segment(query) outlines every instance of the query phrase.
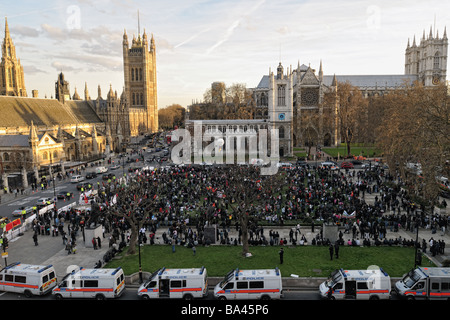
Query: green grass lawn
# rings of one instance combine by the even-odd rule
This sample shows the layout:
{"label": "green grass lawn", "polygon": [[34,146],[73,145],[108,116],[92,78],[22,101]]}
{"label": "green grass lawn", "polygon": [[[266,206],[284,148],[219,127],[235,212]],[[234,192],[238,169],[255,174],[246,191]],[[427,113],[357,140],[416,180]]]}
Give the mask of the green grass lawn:
{"label": "green grass lawn", "polygon": [[[357,156],[361,155],[367,157],[377,157],[381,156],[382,152],[382,151],[375,147],[371,146],[366,146],[354,145],[356,146],[351,146],[351,150],[350,150],[352,155]],[[336,147],[329,147],[323,148],[323,151],[329,155],[333,157],[337,157],[338,155],[342,157],[347,155],[347,148],[345,144],[341,144],[340,146]]]}
{"label": "green grass lawn", "polygon": [[[334,270],[338,268],[351,269],[366,269],[373,264],[382,268],[392,277],[400,277],[414,266],[414,249],[399,247],[353,247],[341,246],[339,259],[334,259],[330,262],[328,247],[324,246],[308,246],[284,247],[284,263],[280,266],[278,246],[258,247],[249,247],[253,257],[245,258],[241,256],[242,246],[211,246],[207,247],[199,246],[194,257],[192,249],[181,246],[176,246],[176,252],[172,254],[172,247],[161,245],[146,245],[141,248],[142,271],[147,272],[152,272],[162,267],[173,268],[191,268],[205,266],[210,277],[222,277],[229,271],[236,268],[247,269],[259,269],[279,267],[283,276],[288,278],[292,273],[302,277],[326,277]],[[132,256],[116,257],[104,267],[113,268],[120,266],[124,269],[125,274],[129,275],[138,272],[138,254]],[[424,256],[422,265],[430,267],[435,265]]]}

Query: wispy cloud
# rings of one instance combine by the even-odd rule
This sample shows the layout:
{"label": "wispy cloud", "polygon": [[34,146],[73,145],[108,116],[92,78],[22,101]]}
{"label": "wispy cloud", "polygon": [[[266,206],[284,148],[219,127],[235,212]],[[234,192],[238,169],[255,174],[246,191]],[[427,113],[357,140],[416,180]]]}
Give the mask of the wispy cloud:
{"label": "wispy cloud", "polygon": [[265,0],[262,0],[255,5],[244,15],[240,18],[232,22],[232,23],[228,28],[222,38],[212,46],[206,51],[206,55],[210,54],[217,48],[230,39],[234,32],[240,25],[243,20],[248,16],[250,16],[260,7],[264,4]]}
{"label": "wispy cloud", "polygon": [[[0,12],[7,16],[18,56],[25,67],[25,79],[28,88],[52,94],[56,74],[62,66],[72,86],[86,82],[95,86],[89,90],[95,92],[98,84],[108,88],[110,83],[121,92],[123,84],[122,36],[124,28],[131,34],[137,32],[137,9],[141,16],[141,29],[154,34],[157,52],[158,102],[161,107],[175,103],[186,105],[200,98],[213,81],[223,81],[227,84],[246,83],[249,87],[256,86],[263,75],[278,65],[281,46],[282,64],[296,66],[298,60],[317,69],[322,58],[325,74],[355,74],[404,73],[404,51],[408,39],[416,35],[417,42],[425,28],[428,34],[436,13],[437,28],[442,36],[444,26],[450,19],[450,1],[436,0],[279,0],[275,1],[253,0],[68,0],[27,1],[26,7],[22,1],[0,1]],[[77,5],[80,16],[79,28],[69,28],[67,23],[72,13],[66,9]],[[0,36],[4,25],[0,22]]]}

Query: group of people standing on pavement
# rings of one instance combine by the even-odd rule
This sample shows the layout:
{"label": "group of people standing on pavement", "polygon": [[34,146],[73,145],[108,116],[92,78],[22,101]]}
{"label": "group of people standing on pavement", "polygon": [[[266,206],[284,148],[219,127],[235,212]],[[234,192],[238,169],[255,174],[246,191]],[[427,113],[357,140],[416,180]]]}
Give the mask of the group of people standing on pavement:
{"label": "group of people standing on pavement", "polygon": [[[445,228],[448,223],[448,217],[420,212],[407,193],[398,188],[386,185],[385,182],[392,182],[393,178],[382,169],[374,167],[369,170],[341,170],[333,171],[329,168],[303,166],[287,169],[280,169],[283,178],[277,192],[267,193],[253,206],[248,226],[250,245],[304,245],[309,244],[300,228],[300,223],[310,225],[312,233],[318,233],[311,243],[313,245],[329,245],[330,259],[339,257],[339,247],[345,245],[389,245],[395,242],[387,236],[400,228],[409,230],[419,224],[419,228],[425,228],[432,225],[434,221]],[[227,198],[227,189],[231,171],[227,166],[210,167],[206,166],[171,166],[152,172],[143,170],[140,174],[157,180],[160,185],[160,192],[153,212],[146,216],[142,224],[144,231],[140,232],[143,243],[155,244],[155,236],[157,228],[168,228],[163,237],[163,243],[190,245],[205,244],[205,227],[215,225],[219,227],[216,240],[218,244],[235,245],[241,244],[242,231],[239,219],[230,208],[235,205],[235,199]],[[77,232],[82,231],[89,212],[81,212],[72,209],[58,214],[53,210],[36,218],[33,227],[36,234],[59,235],[65,237],[64,244],[73,247],[76,243]],[[107,233],[112,232],[108,242],[110,247],[117,242],[129,243],[130,227],[124,218],[102,216],[100,221]],[[352,238],[352,242],[343,242],[341,235],[338,242],[332,243],[323,239],[322,228],[314,229],[315,222],[319,224],[324,222],[332,223],[341,227]],[[282,226],[294,224],[288,237],[282,237],[271,230],[271,226]],[[365,196],[377,192],[374,203],[365,202]],[[101,239],[95,238],[84,241],[93,241],[94,249],[101,247]],[[110,195],[97,197],[96,202],[104,205]],[[238,232],[238,236],[234,238],[229,237],[229,230],[234,226]],[[266,229],[270,229],[268,238],[265,233]],[[70,248],[67,253],[73,253]],[[116,180],[110,184],[117,184]]]}

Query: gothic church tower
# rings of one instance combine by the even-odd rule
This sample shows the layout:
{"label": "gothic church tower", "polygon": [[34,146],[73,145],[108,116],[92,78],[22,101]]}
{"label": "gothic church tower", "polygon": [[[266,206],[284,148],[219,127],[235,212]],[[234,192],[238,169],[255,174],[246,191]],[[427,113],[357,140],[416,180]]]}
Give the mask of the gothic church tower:
{"label": "gothic church tower", "polygon": [[430,32],[427,38],[424,31],[420,44],[417,46],[415,36],[411,46],[408,39],[408,42],[405,54],[405,75],[418,75],[418,80],[426,86],[433,86],[446,81],[447,62],[448,52],[448,41],[446,28],[441,39],[437,30],[435,35],[430,27]]}
{"label": "gothic church tower", "polygon": [[0,64],[0,95],[14,96],[27,97],[24,78],[24,72],[19,60],[16,57],[16,50],[10,35],[7,19],[5,17],[5,35],[2,46],[2,58]]}
{"label": "gothic church tower", "polygon": [[157,81],[156,72],[156,52],[153,34],[149,43],[145,29],[142,38],[139,33],[137,39],[134,35],[132,41],[130,48],[126,30],[123,36],[123,52],[124,70],[125,92],[129,107],[129,127],[131,136],[139,136],[137,135],[158,131]]}

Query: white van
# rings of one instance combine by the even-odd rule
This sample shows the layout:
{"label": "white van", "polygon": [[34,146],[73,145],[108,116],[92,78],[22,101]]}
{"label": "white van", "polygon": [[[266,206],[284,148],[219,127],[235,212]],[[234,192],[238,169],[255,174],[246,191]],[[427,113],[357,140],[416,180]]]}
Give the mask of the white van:
{"label": "white van", "polygon": [[390,299],[391,283],[390,277],[383,269],[374,266],[373,268],[370,267],[366,270],[343,270],[342,268],[333,272],[328,279],[321,284],[319,288],[320,294],[322,298],[328,298],[329,290],[332,290],[331,299],[342,299],[340,300],[350,299],[373,300],[386,299]]}
{"label": "white van", "polygon": [[151,275],[149,279],[144,282],[138,289],[138,296],[145,300],[157,298],[169,298],[190,300],[196,298],[201,298],[206,297],[208,293],[207,272],[206,267],[201,268],[179,269],[169,269],[163,268],[158,270]]}
{"label": "white van", "polygon": [[66,275],[58,286],[53,289],[52,294],[59,300],[65,298],[94,298],[98,300],[103,300],[107,298],[117,298],[123,293],[125,286],[125,278],[122,267],[119,267],[115,269],[88,269],[80,268]]}
{"label": "white van", "polygon": [[327,168],[328,168],[333,171],[335,170],[339,170],[339,166],[335,163],[330,161],[328,162],[322,162],[320,165],[320,167],[324,169]]}
{"label": "white van", "polygon": [[73,176],[72,176],[70,181],[72,182],[70,183],[77,183],[85,180],[85,178],[83,176],[79,175],[75,175]]}
{"label": "white van", "polygon": [[108,170],[109,169],[103,166],[99,167],[98,166],[95,170],[96,173],[99,174],[106,173]]}
{"label": "white van", "polygon": [[413,269],[409,272],[400,280],[395,283],[394,292],[399,296],[403,298],[407,298],[408,300],[423,299],[437,300],[446,299],[446,300],[450,299],[450,268],[432,267],[417,267],[419,268]]}
{"label": "white van", "polygon": [[277,268],[275,269],[243,270],[232,270],[225,276],[224,280],[217,284],[214,290],[214,297],[220,300],[235,299],[259,299],[263,300],[278,299],[282,298],[283,294],[282,287],[281,271]]}
{"label": "white van", "polygon": [[55,270],[52,265],[45,266],[41,265],[21,264],[20,261],[7,266],[0,271],[0,291],[23,293],[26,297],[30,297],[33,295],[44,295],[52,290],[57,285],[57,279]]}

